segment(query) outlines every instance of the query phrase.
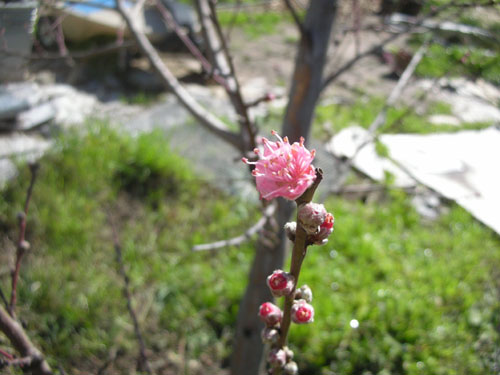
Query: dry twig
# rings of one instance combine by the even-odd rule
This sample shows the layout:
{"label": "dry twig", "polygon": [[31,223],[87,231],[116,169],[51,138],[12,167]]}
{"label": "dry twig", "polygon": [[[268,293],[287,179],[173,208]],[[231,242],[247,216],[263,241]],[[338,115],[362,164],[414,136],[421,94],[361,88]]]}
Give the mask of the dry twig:
{"label": "dry twig", "polygon": [[245,147],[239,135],[229,130],[226,124],[199,104],[179,82],[176,78],[163,62],[155,49],[145,35],[141,31],[129,11],[125,6],[123,0],[117,0],[117,8],[124,19],[131,33],[134,37],[138,45],[148,58],[155,71],[158,73],[165,84],[173,93],[184,106],[198,121],[201,125],[233,146],[240,151],[244,151]]}
{"label": "dry twig", "polygon": [[130,289],[130,279],[126,271],[122,254],[122,249],[115,224],[111,214],[108,215],[112,231],[113,241],[117,263],[120,275],[123,280],[123,294],[126,300],[127,308],[133,323],[135,335],[139,345],[139,368],[147,373],[147,374],[152,375],[153,373],[146,354],[146,346],[141,332],[137,315],[132,304],[132,295]]}
{"label": "dry twig", "polygon": [[299,17],[299,16],[295,9],[290,0],[284,0],[284,2],[286,6],[290,12],[299,31],[301,35],[306,36],[306,32],[303,24]]}
{"label": "dry twig", "polygon": [[230,246],[238,246],[249,240],[252,236],[256,234],[262,230],[268,221],[274,214],[276,210],[276,205],[269,205],[264,211],[262,218],[260,218],[256,224],[255,224],[244,233],[242,235],[229,239],[206,244],[202,244],[193,246],[192,251],[201,251],[214,250]]}
{"label": "dry twig", "polygon": [[28,188],[23,211],[19,213],[19,238],[18,238],[16,255],[15,268],[12,274],[12,285],[10,301],[8,309],[9,315],[15,318],[15,307],[17,299],[17,287],[21,263],[24,256],[30,245],[25,239],[26,225],[26,221],[33,190],[36,179],[39,166],[38,164],[30,164],[29,168],[31,175],[30,183]]}

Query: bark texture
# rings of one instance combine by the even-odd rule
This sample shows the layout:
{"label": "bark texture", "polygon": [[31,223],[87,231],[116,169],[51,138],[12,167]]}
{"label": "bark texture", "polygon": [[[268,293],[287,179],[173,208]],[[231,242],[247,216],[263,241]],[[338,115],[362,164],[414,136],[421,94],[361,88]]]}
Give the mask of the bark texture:
{"label": "bark texture", "polygon": [[52,371],[42,354],[35,346],[26,334],[21,325],[15,320],[0,306],[0,331],[4,333],[11,343],[14,348],[20,353],[22,357],[29,360],[30,367],[29,369],[33,375],[52,375]]}
{"label": "bark texture", "polygon": [[[298,141],[301,136],[308,137],[316,104],[321,91],[323,71],[332,27],[337,7],[337,0],[315,0],[310,2],[306,17],[301,29],[301,38],[297,55],[294,75],[287,109],[283,124],[282,135],[288,136],[291,142]],[[265,230],[259,239],[249,278],[249,282],[239,310],[235,341],[231,363],[231,375],[258,375],[264,349],[260,337],[260,332],[263,326],[257,315],[258,307],[264,302],[273,300],[266,284],[266,278],[274,270],[283,266],[285,251],[287,241],[283,228],[284,224],[289,220],[295,205],[291,202],[280,201],[276,218],[276,222],[279,227],[278,236],[275,243],[270,244],[265,237]]]}

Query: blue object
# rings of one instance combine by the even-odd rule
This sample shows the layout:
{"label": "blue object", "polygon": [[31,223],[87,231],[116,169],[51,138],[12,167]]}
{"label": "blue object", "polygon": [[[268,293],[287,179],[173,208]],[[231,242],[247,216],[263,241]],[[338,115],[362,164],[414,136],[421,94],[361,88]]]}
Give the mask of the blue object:
{"label": "blue object", "polygon": [[[90,14],[101,11],[103,7],[116,8],[116,0],[90,0],[84,4],[75,4],[67,3],[67,7],[76,12],[84,14]],[[126,2],[125,4],[128,8],[131,6],[130,2]],[[94,6],[91,4],[97,4]]]}

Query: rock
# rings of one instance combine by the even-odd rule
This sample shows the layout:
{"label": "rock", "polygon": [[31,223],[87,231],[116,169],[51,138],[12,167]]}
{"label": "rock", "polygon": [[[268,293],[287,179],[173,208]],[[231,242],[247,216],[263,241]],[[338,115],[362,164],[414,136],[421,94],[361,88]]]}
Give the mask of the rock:
{"label": "rock", "polygon": [[16,129],[21,130],[29,130],[33,128],[43,124],[53,119],[56,115],[56,111],[52,103],[48,102],[37,106],[25,111],[18,114],[16,124]]}
{"label": "rock", "polygon": [[500,123],[500,109],[496,106],[500,99],[500,89],[493,85],[483,80],[472,81],[464,78],[455,78],[451,79],[443,78],[439,80],[437,87],[433,81],[428,79],[420,80],[417,85],[422,89],[429,90],[432,88],[430,99],[436,101],[442,101],[450,104],[453,116],[463,122],[474,123],[472,122]]}
{"label": "rock", "polygon": [[17,173],[17,170],[14,162],[10,158],[22,158],[27,161],[34,161],[40,158],[43,154],[50,146],[51,142],[40,137],[23,135],[24,134],[12,134],[8,136],[0,136],[0,189],[3,188],[7,181],[15,177]]}
{"label": "rock", "polygon": [[[414,134],[380,135],[379,140],[388,148],[391,160],[382,158],[375,154],[373,143],[363,147],[353,161],[355,167],[370,177],[378,181],[383,181],[383,171],[388,169],[389,164],[407,174],[407,178],[413,179],[433,190],[442,196],[455,201],[479,220],[500,234],[500,194],[500,180],[498,176],[498,160],[500,160],[500,129],[493,127],[478,131],[463,131],[454,133]],[[330,150],[338,156],[353,156],[352,145],[346,144],[352,142],[353,134],[362,134],[363,130],[346,128],[329,142]],[[415,203],[423,215],[432,216],[436,205],[435,198],[420,197]],[[361,140],[366,138],[356,137]]]}
{"label": "rock", "polygon": [[14,119],[19,112],[26,110],[41,100],[41,94],[38,88],[38,85],[30,82],[24,82],[22,83],[17,83],[2,85],[0,85],[0,120]]}
{"label": "rock", "polygon": [[416,181],[412,178],[403,170],[388,159],[382,157],[377,154],[374,144],[370,140],[368,131],[358,126],[352,126],[342,130],[334,137],[330,141],[326,147],[328,151],[337,157],[353,159],[353,165],[360,171],[376,181],[384,181],[388,172],[394,176],[394,185],[403,188],[411,188],[416,185]]}

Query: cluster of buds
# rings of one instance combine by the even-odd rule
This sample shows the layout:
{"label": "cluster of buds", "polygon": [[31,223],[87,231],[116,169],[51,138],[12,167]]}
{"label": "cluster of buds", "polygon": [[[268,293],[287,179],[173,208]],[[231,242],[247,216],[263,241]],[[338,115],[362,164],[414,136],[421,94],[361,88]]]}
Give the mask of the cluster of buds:
{"label": "cluster of buds", "polygon": [[[310,202],[310,203],[301,204],[298,208],[298,221],[307,234],[308,244],[324,245],[328,242],[328,238],[334,230],[334,216],[326,211],[324,205]],[[291,241],[295,241],[297,224],[296,222],[288,222],[284,227],[286,235]]]}
{"label": "cluster of buds", "polygon": [[298,375],[298,367],[296,363],[292,360],[294,355],[292,351],[286,346],[281,349],[276,348],[271,350],[269,354],[268,361],[271,367],[278,368],[282,368],[285,375]]}
{"label": "cluster of buds", "polygon": [[[315,156],[315,151],[306,149],[304,145],[304,139],[300,137],[300,142],[290,143],[287,137],[281,138],[274,130],[272,134],[279,140],[273,142],[263,137],[259,147],[254,150],[258,160],[253,161],[243,158],[243,162],[253,166],[252,174],[256,179],[256,186],[261,198],[268,200],[280,197],[290,200],[298,200],[314,183],[319,184],[322,175],[320,170],[315,169],[312,163]],[[296,289],[298,271],[293,275],[282,270],[275,270],[267,279],[267,284],[274,297],[286,297],[285,307],[292,309],[285,311],[286,319],[282,322],[284,314],[279,307],[270,302],[263,303],[259,309],[259,315],[266,325],[261,335],[263,342],[270,344],[272,349],[269,354],[268,363],[278,373],[288,375],[297,375],[299,366],[293,361],[293,352],[283,345],[286,340],[290,321],[300,325],[314,322],[314,309],[312,305],[312,293],[310,288],[306,285]],[[310,202],[300,204],[297,213],[297,222],[290,222],[285,225],[285,232],[291,241],[296,242],[297,236],[301,239],[300,245],[305,239],[305,248],[312,244],[323,245],[327,243],[329,235],[333,232],[334,218],[332,214],[327,212],[323,205]],[[294,245],[294,254],[300,254],[305,257],[305,250]],[[292,270],[294,266],[294,258],[292,258]],[[298,265],[300,271],[301,260]]]}

